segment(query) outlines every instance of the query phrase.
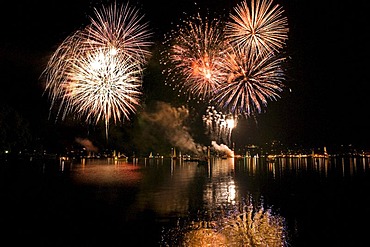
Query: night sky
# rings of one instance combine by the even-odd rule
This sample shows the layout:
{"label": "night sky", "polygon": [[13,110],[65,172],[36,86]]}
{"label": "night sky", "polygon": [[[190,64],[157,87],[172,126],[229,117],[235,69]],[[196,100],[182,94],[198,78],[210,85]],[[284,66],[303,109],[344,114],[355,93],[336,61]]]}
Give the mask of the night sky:
{"label": "night sky", "polygon": [[[291,89],[283,92],[280,99],[274,102],[270,102],[264,112],[247,121],[241,121],[233,133],[236,142],[245,144],[275,140],[279,140],[290,145],[296,143],[311,146],[324,146],[353,144],[370,149],[370,136],[368,114],[369,100],[368,41],[368,22],[366,1],[322,1],[300,0],[277,0],[273,1],[282,5],[289,22],[289,38],[284,49],[289,58],[287,63],[285,84]],[[53,117],[49,118],[49,102],[43,94],[43,83],[40,76],[50,56],[61,42],[73,32],[87,25],[95,7],[99,7],[107,1],[66,0],[62,1],[38,1],[14,0],[2,5],[1,12],[0,66],[1,76],[0,104],[3,108],[10,109],[20,115],[38,144],[48,146],[54,141],[63,146],[63,138],[68,135],[75,138],[78,132],[90,132],[78,124],[67,121],[55,121]],[[198,10],[225,15],[240,1],[230,0],[201,0],[197,2],[190,0],[171,1],[167,0],[148,1],[129,1],[141,9],[154,33],[153,40],[156,45],[163,41],[163,35],[171,29],[183,16],[196,14]],[[157,56],[153,56],[148,65],[144,79],[144,90],[147,103],[176,98],[165,94],[173,91],[164,88]],[[128,124],[126,132],[120,136],[134,135],[133,125]],[[204,126],[199,126],[197,131],[203,131]],[[158,46],[153,46],[153,52],[155,53]]]}

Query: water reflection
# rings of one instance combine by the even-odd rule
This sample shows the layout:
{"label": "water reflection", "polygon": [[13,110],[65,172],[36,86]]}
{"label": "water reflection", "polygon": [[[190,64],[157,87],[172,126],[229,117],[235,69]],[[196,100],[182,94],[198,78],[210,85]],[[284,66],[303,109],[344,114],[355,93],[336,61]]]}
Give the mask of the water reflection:
{"label": "water reflection", "polygon": [[285,218],[273,213],[271,209],[266,210],[261,206],[253,205],[250,200],[249,204],[239,203],[245,206],[238,206],[234,205],[221,213],[211,218],[198,220],[186,219],[182,221],[178,221],[178,223],[175,227],[165,230],[162,235],[161,246],[236,246],[287,246],[287,233],[285,225]]}
{"label": "water reflection", "polygon": [[[62,172],[68,172],[73,181],[78,184],[96,187],[97,198],[105,198],[101,193],[108,193],[106,189],[100,189],[105,187],[134,185],[138,188],[133,201],[127,209],[125,220],[134,221],[142,216],[143,212],[152,212],[157,219],[177,219],[179,223],[175,226],[170,224],[164,232],[162,239],[162,244],[166,245],[170,243],[179,246],[202,246],[206,243],[215,246],[234,246],[260,244],[267,244],[271,246],[282,246],[284,239],[284,219],[271,211],[271,209],[265,210],[262,205],[254,205],[247,192],[241,191],[238,183],[235,179],[235,158],[223,159],[214,157],[205,164],[173,159],[136,159],[132,162],[122,161],[111,159],[100,160],[88,159],[77,162],[61,160],[59,165]],[[109,200],[122,197],[109,192]],[[114,193],[121,193],[116,189]],[[118,199],[111,202],[118,203]]]}
{"label": "water reflection", "polygon": [[252,199],[247,193],[240,191],[238,183],[235,179],[235,159],[231,158],[225,159],[215,159],[210,159],[207,165],[199,166],[195,164],[180,164],[177,166],[175,162],[171,163],[171,172],[172,176],[180,176],[178,172],[183,176],[187,176],[187,181],[182,189],[177,188],[173,194],[167,196],[175,198],[182,194],[181,191],[185,191],[189,189],[194,181],[201,174],[206,177],[201,184],[202,195],[201,200],[204,204],[200,207],[197,207],[196,213],[191,212],[192,206],[190,201],[183,201],[188,207],[181,208],[184,210],[180,216],[176,226],[165,230],[161,242],[162,246],[253,246],[257,245],[272,246],[284,246],[286,242],[286,232],[284,224],[284,218],[272,212],[270,208],[266,211],[262,205],[254,205]]}
{"label": "water reflection", "polygon": [[[203,246],[207,244],[211,246],[287,246],[288,227],[285,222],[285,218],[272,209],[276,205],[268,205],[263,202],[258,186],[265,186],[269,179],[281,181],[292,177],[311,176],[327,178],[341,176],[346,178],[368,172],[369,168],[369,158],[343,157],[282,157],[271,160],[255,157],[247,157],[236,159],[213,159],[203,168],[207,178],[202,185],[202,210],[198,210],[196,215],[189,213],[178,221],[176,226],[165,231],[163,235],[163,246]],[[189,178],[195,178],[193,173]],[[292,230],[298,226],[292,225]],[[186,173],[187,170],[180,171]]]}
{"label": "water reflection", "polygon": [[239,199],[239,195],[237,192],[237,187],[234,180],[234,158],[229,158],[227,159],[213,159],[212,162],[209,162],[207,168],[208,180],[204,187],[203,192],[203,198],[206,209],[211,209],[217,207],[227,204],[235,205],[235,204]]}
{"label": "water reflection", "polygon": [[145,168],[145,175],[140,185],[139,192],[136,197],[135,208],[132,210],[138,212],[149,209],[154,211],[163,217],[174,215],[183,216],[187,216],[190,210],[201,208],[209,209],[223,205],[226,203],[235,204],[238,199],[237,187],[233,178],[234,170],[234,159],[212,159],[206,164],[199,165],[197,162],[191,162],[173,159],[168,160],[158,159],[146,159],[143,161]]}
{"label": "water reflection", "polygon": [[82,184],[98,185],[102,186],[117,185],[133,185],[137,183],[142,179],[142,175],[140,172],[140,167],[128,162],[125,160],[118,160],[111,158],[106,159],[82,159],[78,161],[72,160],[60,160],[60,171],[69,172],[71,177],[75,183]]}
{"label": "water reflection", "polygon": [[370,157],[296,157],[277,157],[272,159],[253,157],[246,157],[237,160],[237,164],[240,168],[242,170],[252,176],[262,176],[269,174],[274,179],[280,178],[284,176],[290,176],[295,174],[297,175],[304,172],[315,172],[326,177],[335,174],[341,173],[341,176],[346,177],[367,172],[370,166]]}
{"label": "water reflection", "polygon": [[[301,195],[299,190],[291,189],[290,184],[299,181],[303,178],[314,185],[331,177],[351,178],[369,172],[369,157],[277,157],[273,159],[268,159],[264,157],[222,158],[212,158],[205,164],[192,161],[185,161],[180,159],[160,158],[137,158],[131,162],[110,159],[104,160],[84,160],[80,162],[60,161],[59,170],[64,173],[68,173],[74,182],[83,185],[94,185],[98,188],[112,186],[135,186],[134,192],[125,210],[123,219],[134,221],[148,215],[165,224],[162,237],[162,246],[201,246],[207,244],[214,246],[245,246],[263,245],[274,246],[285,246],[287,242],[286,238],[288,230],[284,217],[278,213],[281,206],[286,206],[287,202],[305,201],[305,195]],[[295,215],[290,218],[290,228],[295,229],[299,232],[303,229],[299,220]],[[125,189],[112,191],[119,196],[112,195],[108,198],[124,198]],[[295,207],[291,206],[290,211],[295,212]],[[100,194],[108,191],[100,189]],[[113,202],[117,206],[118,199]],[[270,196],[264,201],[264,196]]]}
{"label": "water reflection", "polygon": [[192,198],[192,193],[196,193],[196,186],[194,182],[197,178],[202,177],[202,172],[197,165],[196,162],[185,162],[180,160],[146,159],[143,162],[146,169],[142,172],[146,173],[139,187],[139,192],[136,197],[136,201],[133,206],[131,216],[135,217],[135,214],[147,210],[153,211],[163,217],[174,215],[182,216],[187,215]]}

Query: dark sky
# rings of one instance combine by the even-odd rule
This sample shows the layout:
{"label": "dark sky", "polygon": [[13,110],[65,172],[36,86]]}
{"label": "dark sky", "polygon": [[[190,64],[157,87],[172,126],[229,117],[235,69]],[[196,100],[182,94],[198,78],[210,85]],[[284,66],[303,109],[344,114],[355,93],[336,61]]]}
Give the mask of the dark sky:
{"label": "dark sky", "polygon": [[[289,143],[305,143],[311,145],[356,144],[370,148],[370,136],[368,118],[369,71],[368,54],[368,19],[366,1],[349,1],[278,0],[273,2],[283,5],[289,24],[289,38],[285,50],[289,58],[286,72],[287,78],[286,85],[292,90],[283,93],[281,98],[275,102],[270,102],[265,112],[256,117],[255,126],[251,128],[251,123],[242,124],[233,132],[239,141],[269,140],[276,139]],[[25,116],[33,126],[54,125],[53,121],[48,119],[49,102],[42,96],[43,88],[39,77],[49,57],[61,41],[74,31],[88,24],[88,16],[93,13],[93,7],[98,7],[108,1],[78,0],[48,1],[14,0],[2,5],[0,17],[1,21],[0,58],[1,82],[0,103],[9,105]],[[197,2],[190,0],[159,0],[153,1],[144,0],[129,2],[140,7],[155,34],[154,38],[156,42],[160,42],[164,34],[186,13],[195,14],[198,8],[222,14],[228,13],[239,1],[231,0],[201,0]],[[155,85],[149,89],[155,96]]]}

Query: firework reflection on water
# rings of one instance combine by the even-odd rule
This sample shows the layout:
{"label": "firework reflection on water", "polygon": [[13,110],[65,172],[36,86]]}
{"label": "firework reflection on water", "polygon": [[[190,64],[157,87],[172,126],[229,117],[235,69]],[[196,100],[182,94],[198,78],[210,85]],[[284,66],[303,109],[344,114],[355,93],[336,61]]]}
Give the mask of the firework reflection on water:
{"label": "firework reflection on water", "polygon": [[[203,193],[203,199],[205,203],[205,210],[194,216],[189,216],[189,218],[182,218],[178,220],[176,226],[163,230],[161,242],[161,246],[281,246],[287,246],[287,232],[284,218],[263,207],[262,204],[256,204],[252,198],[241,199],[238,187],[230,173],[234,172],[234,158],[227,159],[217,159],[212,161],[207,168],[210,181],[206,186]],[[216,179],[221,177],[225,179]]]}

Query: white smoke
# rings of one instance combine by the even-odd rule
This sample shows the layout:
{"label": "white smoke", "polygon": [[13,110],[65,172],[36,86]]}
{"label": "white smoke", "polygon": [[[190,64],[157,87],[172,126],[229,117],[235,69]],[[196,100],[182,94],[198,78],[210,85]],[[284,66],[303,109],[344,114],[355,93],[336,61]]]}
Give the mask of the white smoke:
{"label": "white smoke", "polygon": [[220,144],[220,145],[215,142],[217,141],[212,141],[211,144],[215,150],[217,152],[222,155],[224,154],[228,157],[234,157],[234,151],[230,149],[227,145],[223,144]]}

